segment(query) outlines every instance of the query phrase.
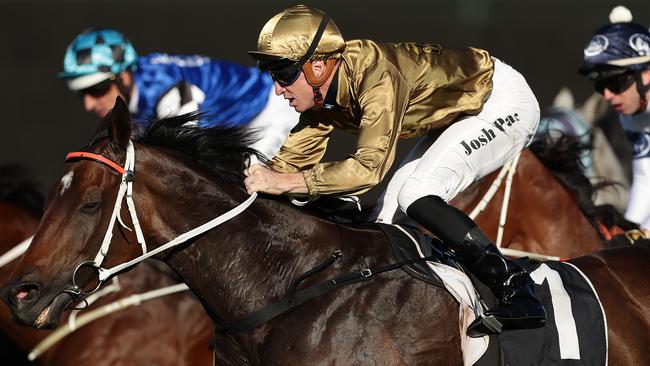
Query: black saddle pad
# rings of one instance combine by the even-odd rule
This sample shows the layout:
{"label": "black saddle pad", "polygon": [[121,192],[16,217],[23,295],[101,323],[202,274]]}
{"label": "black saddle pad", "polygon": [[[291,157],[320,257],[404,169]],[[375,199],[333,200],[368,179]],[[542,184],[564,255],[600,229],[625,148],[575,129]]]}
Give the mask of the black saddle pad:
{"label": "black saddle pad", "polygon": [[607,354],[606,323],[600,302],[591,285],[581,272],[571,264],[560,262],[546,262],[542,263],[530,263],[529,271],[535,283],[535,295],[545,306],[547,313],[547,322],[543,328],[505,331],[500,335],[490,337],[489,351],[474,365],[481,366],[510,365],[515,366],[562,365],[566,366],[589,365],[605,365]]}

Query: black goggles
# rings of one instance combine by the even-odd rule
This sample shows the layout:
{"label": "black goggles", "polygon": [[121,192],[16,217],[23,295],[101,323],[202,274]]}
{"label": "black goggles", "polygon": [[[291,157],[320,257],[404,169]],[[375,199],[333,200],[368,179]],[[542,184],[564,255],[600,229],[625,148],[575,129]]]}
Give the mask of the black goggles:
{"label": "black goggles", "polygon": [[278,59],[280,60],[262,61],[258,61],[259,70],[268,71],[272,79],[284,87],[288,86],[294,83],[298,78],[302,69],[302,63],[296,61],[285,59]]}
{"label": "black goggles", "polygon": [[605,89],[606,89],[615,94],[619,94],[623,92],[629,88],[634,84],[636,77],[635,73],[631,72],[627,72],[617,75],[613,76],[596,78],[591,80],[594,88],[597,93],[603,94]]}
{"label": "black goggles", "polygon": [[107,94],[115,80],[114,78],[110,78],[99,83],[84,89],[79,90],[75,92],[78,97],[82,99],[85,95],[89,95],[92,97],[98,98],[103,96]]}

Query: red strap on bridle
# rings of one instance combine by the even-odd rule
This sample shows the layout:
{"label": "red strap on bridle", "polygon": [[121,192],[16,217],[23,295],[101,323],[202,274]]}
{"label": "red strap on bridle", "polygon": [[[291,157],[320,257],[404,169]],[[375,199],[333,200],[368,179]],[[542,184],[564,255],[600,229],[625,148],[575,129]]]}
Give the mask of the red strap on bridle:
{"label": "red strap on bridle", "polygon": [[123,175],[126,172],[124,168],[119,165],[111,160],[100,155],[88,152],[71,152],[66,155],[65,163],[71,160],[80,159],[89,160],[93,160],[104,164],[112,168],[119,173]]}

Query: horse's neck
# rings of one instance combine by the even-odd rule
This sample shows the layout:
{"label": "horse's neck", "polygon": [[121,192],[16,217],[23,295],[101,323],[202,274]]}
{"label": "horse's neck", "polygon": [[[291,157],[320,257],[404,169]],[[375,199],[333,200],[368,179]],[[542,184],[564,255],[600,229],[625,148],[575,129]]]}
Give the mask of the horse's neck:
{"label": "horse's neck", "polygon": [[[282,203],[258,198],[254,204],[239,215],[175,250],[168,257],[160,256],[196,293],[214,317],[218,314],[223,317],[238,317],[268,303],[269,299],[284,295],[292,279],[326,259],[334,251],[322,238],[338,237],[336,226],[309,216]],[[174,171],[163,161],[161,166],[156,167],[157,176],[140,189],[146,199],[140,198],[141,210],[150,212],[149,217],[142,224],[151,248],[166,243],[180,234],[196,227],[220,215],[236,206],[248,197],[242,189],[233,185],[216,185],[208,175],[202,175],[186,167],[177,167]],[[139,199],[137,188],[133,195]]]}
{"label": "horse's neck", "polygon": [[197,293],[209,310],[215,310],[209,315],[229,319],[238,318],[268,304],[270,300],[284,296],[292,280],[327,258],[334,250],[333,243],[324,242],[322,238],[332,238],[336,232],[327,228],[332,224],[322,223],[324,227],[319,227],[318,223],[277,202],[259,200],[237,217],[215,229],[171,259],[169,263]]}

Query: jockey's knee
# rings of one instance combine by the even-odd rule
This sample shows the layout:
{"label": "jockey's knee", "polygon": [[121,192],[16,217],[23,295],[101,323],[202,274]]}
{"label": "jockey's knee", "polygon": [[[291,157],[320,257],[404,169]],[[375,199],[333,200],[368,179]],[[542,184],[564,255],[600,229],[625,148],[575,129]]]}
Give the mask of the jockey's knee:
{"label": "jockey's knee", "polygon": [[399,207],[402,212],[406,213],[409,206],[418,198],[416,193],[411,189],[408,188],[411,186],[407,181],[402,187],[398,193],[397,198],[397,202]]}

